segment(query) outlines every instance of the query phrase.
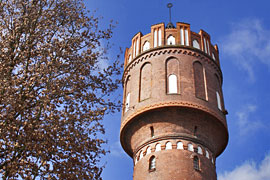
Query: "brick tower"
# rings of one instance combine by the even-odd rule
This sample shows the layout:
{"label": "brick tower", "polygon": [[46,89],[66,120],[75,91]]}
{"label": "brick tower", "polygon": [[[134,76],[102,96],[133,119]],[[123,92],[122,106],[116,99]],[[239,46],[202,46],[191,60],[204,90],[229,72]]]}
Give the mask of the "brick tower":
{"label": "brick tower", "polygon": [[144,35],[140,32],[133,37],[131,47],[126,49],[123,79],[124,93],[124,105],[122,115],[120,138],[122,146],[126,153],[133,158],[134,166],[133,180],[217,180],[215,165],[216,158],[223,152],[228,142],[228,133],[226,119],[227,112],[224,107],[222,91],[222,73],[220,67],[218,45],[211,45],[210,35],[201,29],[199,33],[190,31],[190,24],[177,22],[176,27],[170,22],[166,28],[164,23],[162,23],[151,26],[151,33]]}

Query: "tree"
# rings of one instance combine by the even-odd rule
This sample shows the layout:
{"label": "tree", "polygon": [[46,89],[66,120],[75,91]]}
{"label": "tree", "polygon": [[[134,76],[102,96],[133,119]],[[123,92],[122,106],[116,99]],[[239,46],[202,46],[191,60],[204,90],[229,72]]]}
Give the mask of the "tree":
{"label": "tree", "polygon": [[[103,167],[100,163],[100,158],[107,152],[102,145],[107,142],[99,137],[105,132],[101,121],[105,114],[113,112],[119,108],[119,102],[108,99],[117,88],[119,84],[119,65],[118,60],[109,62],[106,53],[112,33],[113,24],[104,30],[99,27],[99,19],[86,10],[83,0],[0,0],[0,170],[2,179],[101,179],[101,174]],[[109,64],[104,70],[99,66],[104,62]]]}

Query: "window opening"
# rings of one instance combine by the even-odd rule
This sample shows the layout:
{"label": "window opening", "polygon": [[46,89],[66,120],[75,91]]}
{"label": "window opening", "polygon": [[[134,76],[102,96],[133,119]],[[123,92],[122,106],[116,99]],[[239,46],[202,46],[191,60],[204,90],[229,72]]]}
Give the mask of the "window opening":
{"label": "window opening", "polygon": [[177,76],[173,74],[172,74],[168,77],[169,85],[169,94],[173,93],[177,93]]}
{"label": "window opening", "polygon": [[150,128],[151,133],[151,137],[154,137],[154,129],[152,125]]}
{"label": "window opening", "polygon": [[217,103],[219,109],[222,110],[221,105],[221,101],[219,93],[216,91]]}
{"label": "window opening", "polygon": [[172,149],[172,143],[171,142],[167,142],[166,144],[166,148],[164,149]]}
{"label": "window opening", "polygon": [[193,145],[192,144],[188,144],[188,150],[193,152],[194,150]]}
{"label": "window opening", "polygon": [[149,171],[154,171],[156,168],[156,160],[155,156],[152,156],[149,161]]}
{"label": "window opening", "polygon": [[206,149],[206,156],[209,160],[209,153]]}
{"label": "window opening", "polygon": [[195,170],[199,170],[199,158],[196,156],[194,156],[193,161],[193,165]]}
{"label": "window opening", "polygon": [[198,154],[202,154],[200,155],[204,154],[202,153],[202,149],[199,145],[198,147]]}
{"label": "window opening", "polygon": [[150,45],[149,41],[146,41],[143,46],[143,51],[145,51],[149,49],[150,49]]}
{"label": "window opening", "polygon": [[193,135],[196,136],[197,130],[197,126],[194,127],[194,131]]}
{"label": "window opening", "polygon": [[171,35],[170,35],[167,40],[167,45],[175,45],[175,38]]}
{"label": "window opening", "polygon": [[182,142],[178,142],[177,145],[177,149],[183,149],[183,143]]}
{"label": "window opening", "polygon": [[199,49],[200,49],[200,46],[198,41],[197,40],[193,40],[193,47]]}
{"label": "window opening", "polygon": [[156,148],[155,151],[158,152],[156,151],[161,151],[161,144],[157,143],[159,144],[156,144]]}
{"label": "window opening", "polygon": [[126,113],[129,109],[130,103],[130,93],[128,93],[126,98],[126,102],[125,106],[126,104],[125,111]]}

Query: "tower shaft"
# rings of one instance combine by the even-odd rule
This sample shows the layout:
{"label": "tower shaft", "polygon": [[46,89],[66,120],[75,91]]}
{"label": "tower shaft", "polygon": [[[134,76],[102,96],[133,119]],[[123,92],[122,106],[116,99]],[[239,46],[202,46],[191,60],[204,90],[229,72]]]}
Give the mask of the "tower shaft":
{"label": "tower shaft", "polygon": [[132,46],[125,51],[125,68],[123,76],[124,96],[123,100],[124,104],[122,115],[120,134],[121,142],[123,149],[133,158],[134,164],[134,180],[173,180],[186,179],[190,180],[194,179],[216,180],[215,161],[218,156],[223,152],[228,142],[228,132],[225,114],[228,112],[225,110],[222,92],[222,73],[220,68],[218,47],[211,44],[210,37],[207,33],[201,30],[198,34],[190,31],[190,25],[185,23],[177,23],[175,28],[166,29],[163,23],[151,26],[151,33],[143,36],[140,32],[132,38]]}

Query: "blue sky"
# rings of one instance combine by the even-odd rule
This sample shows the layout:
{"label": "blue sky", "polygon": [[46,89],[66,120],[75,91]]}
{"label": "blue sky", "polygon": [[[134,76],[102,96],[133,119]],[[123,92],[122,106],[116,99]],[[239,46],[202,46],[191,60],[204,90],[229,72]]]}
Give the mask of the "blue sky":
{"label": "blue sky", "polygon": [[[163,22],[167,23],[169,18],[166,4],[170,2],[174,4],[172,11],[172,20],[174,24],[177,22],[185,22],[191,24],[191,30],[198,33],[200,29],[203,29],[211,35],[211,40],[213,44],[218,44],[220,52],[220,59],[224,77],[223,90],[225,102],[225,106],[229,113],[227,117],[229,132],[229,142],[227,147],[221,156],[217,158],[217,172],[219,180],[237,180],[241,179],[250,180],[263,180],[270,179],[270,111],[269,109],[270,101],[270,14],[269,10],[270,4],[270,0],[260,0],[256,1],[246,0],[226,0],[221,1],[211,0],[183,0],[179,1],[157,0],[85,0],[88,10],[97,10],[96,16],[104,16],[100,26],[106,27],[110,20],[112,19],[118,22],[111,41],[114,45],[110,52],[109,56],[113,58],[119,51],[119,47],[125,48],[130,47],[132,38],[136,33],[140,31],[144,34],[149,33],[151,25]],[[106,137],[108,140],[108,146],[111,152],[102,160],[107,163],[103,173],[104,180],[132,180],[133,166],[132,159],[124,153],[119,143],[120,113],[116,113],[105,118],[104,122],[106,129]],[[122,88],[117,93],[122,94]]]}

